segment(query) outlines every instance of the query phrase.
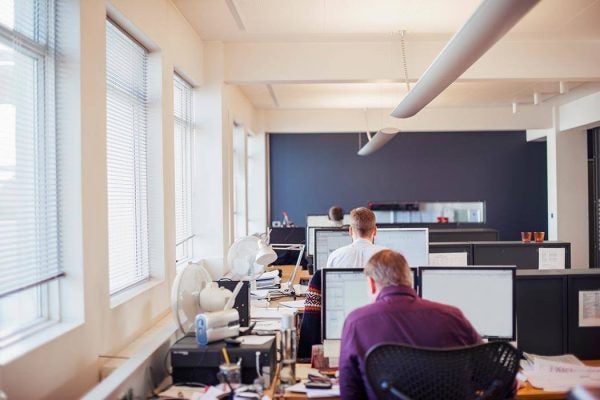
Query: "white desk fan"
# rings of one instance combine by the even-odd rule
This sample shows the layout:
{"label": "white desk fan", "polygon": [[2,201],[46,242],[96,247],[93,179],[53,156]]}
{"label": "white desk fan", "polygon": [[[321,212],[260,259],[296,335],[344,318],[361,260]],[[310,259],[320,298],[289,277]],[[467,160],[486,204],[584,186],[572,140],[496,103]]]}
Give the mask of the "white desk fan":
{"label": "white desk fan", "polygon": [[182,268],[175,277],[171,292],[171,305],[174,318],[179,328],[183,334],[194,333],[194,323],[196,315],[205,311],[201,305],[200,298],[200,292],[211,285],[212,279],[209,273],[201,264],[191,263]]}
{"label": "white desk fan", "polygon": [[253,286],[256,284],[256,279],[263,273],[266,266],[272,263],[277,259],[277,255],[268,243],[268,235],[261,235],[261,237],[252,235],[237,239],[231,246],[228,252],[227,261],[231,271],[232,279],[237,280],[249,280]]}

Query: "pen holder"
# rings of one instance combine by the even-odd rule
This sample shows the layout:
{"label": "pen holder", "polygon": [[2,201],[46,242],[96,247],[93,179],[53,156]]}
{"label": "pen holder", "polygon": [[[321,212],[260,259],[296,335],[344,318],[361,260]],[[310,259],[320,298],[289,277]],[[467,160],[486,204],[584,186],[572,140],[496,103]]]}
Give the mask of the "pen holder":
{"label": "pen holder", "polygon": [[219,365],[219,371],[217,374],[218,381],[222,384],[228,384],[235,388],[241,384],[241,372],[240,365],[236,363],[224,363]]}

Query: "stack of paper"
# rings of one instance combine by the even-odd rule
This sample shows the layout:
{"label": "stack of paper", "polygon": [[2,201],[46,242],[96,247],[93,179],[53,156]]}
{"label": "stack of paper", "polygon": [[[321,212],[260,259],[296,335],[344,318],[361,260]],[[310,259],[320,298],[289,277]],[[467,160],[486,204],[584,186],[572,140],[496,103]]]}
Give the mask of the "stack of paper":
{"label": "stack of paper", "polygon": [[274,269],[273,271],[265,272],[258,277],[256,281],[257,289],[263,289],[274,288],[278,287],[280,282],[279,271]]}
{"label": "stack of paper", "polygon": [[307,398],[317,398],[340,397],[340,389],[338,384],[333,385],[331,389],[307,389],[304,384],[304,382],[301,382],[287,388],[286,387],[286,391],[297,393],[305,393]]}
{"label": "stack of paper", "polygon": [[586,366],[573,355],[563,355],[554,357],[528,356],[528,362],[522,364],[524,374],[533,387],[539,388],[548,391],[556,391],[565,392],[577,385],[600,387],[600,367],[590,367]]}

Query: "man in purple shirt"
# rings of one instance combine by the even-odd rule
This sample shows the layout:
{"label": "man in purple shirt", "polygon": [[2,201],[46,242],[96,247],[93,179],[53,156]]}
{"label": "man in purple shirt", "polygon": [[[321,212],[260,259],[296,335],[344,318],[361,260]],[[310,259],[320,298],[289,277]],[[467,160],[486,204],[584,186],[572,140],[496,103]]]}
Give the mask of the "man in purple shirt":
{"label": "man in purple shirt", "polygon": [[441,348],[473,345],[482,342],[481,338],[458,308],[422,299],[415,292],[412,287],[412,274],[404,256],[391,250],[383,250],[372,256],[365,267],[365,272],[371,292],[376,298],[375,302],[355,310],[347,316],[342,332],[340,362],[340,386],[342,399],[377,399],[369,384],[365,369],[365,355],[373,345],[385,342],[396,342],[415,346]]}

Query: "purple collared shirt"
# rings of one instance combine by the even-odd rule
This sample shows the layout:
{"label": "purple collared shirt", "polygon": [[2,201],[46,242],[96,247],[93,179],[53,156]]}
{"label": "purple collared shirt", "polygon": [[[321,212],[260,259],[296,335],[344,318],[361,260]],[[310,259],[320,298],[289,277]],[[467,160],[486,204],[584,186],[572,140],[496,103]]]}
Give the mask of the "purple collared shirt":
{"label": "purple collared shirt", "polygon": [[382,289],[375,302],[355,310],[347,316],[342,332],[340,362],[340,387],[342,399],[376,399],[375,395],[368,383],[368,379],[366,375],[364,359],[367,352],[374,345],[385,342],[396,342],[415,346],[440,348],[472,345],[482,342],[481,338],[458,308],[422,299],[409,286],[389,286]]}

